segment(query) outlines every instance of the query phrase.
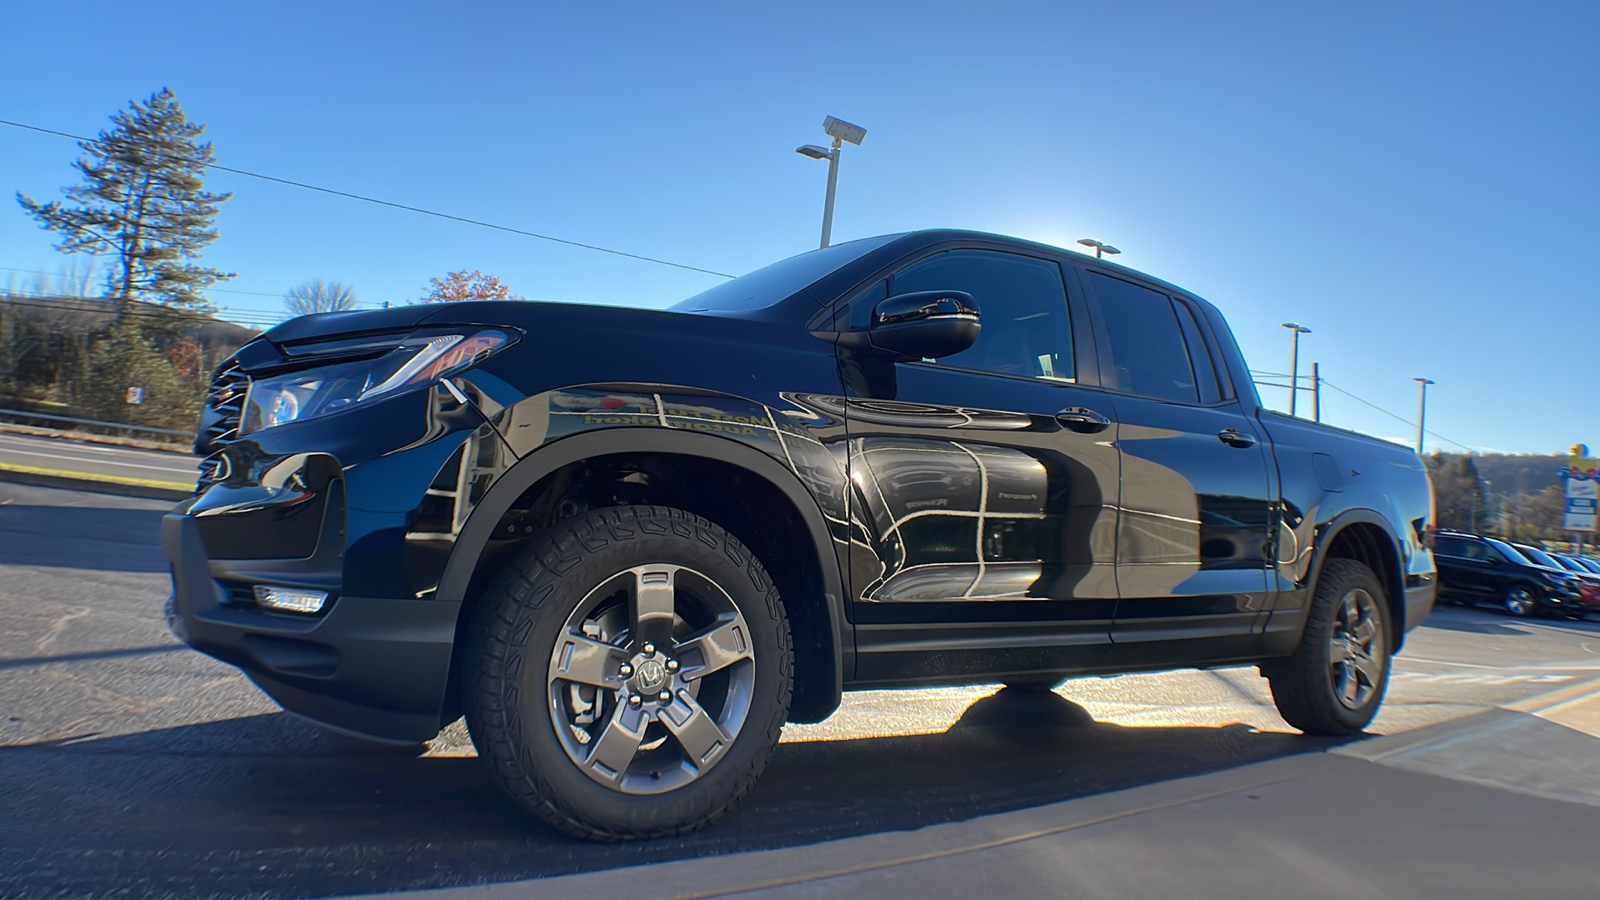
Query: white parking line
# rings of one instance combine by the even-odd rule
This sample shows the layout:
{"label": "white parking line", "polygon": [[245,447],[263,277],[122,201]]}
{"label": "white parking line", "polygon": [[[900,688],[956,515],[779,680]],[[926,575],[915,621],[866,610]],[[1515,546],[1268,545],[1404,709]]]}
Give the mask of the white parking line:
{"label": "white parking line", "polygon": [[1559,683],[1575,680],[1578,675],[1549,673],[1541,674],[1509,674],[1501,675],[1481,674],[1398,672],[1393,676],[1397,681],[1402,679],[1412,684],[1496,685],[1504,685],[1522,683]]}

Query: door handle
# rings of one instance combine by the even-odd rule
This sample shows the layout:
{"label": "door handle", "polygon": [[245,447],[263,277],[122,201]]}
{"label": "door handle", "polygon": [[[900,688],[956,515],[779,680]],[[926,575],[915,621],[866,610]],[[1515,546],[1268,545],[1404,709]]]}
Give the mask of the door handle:
{"label": "door handle", "polygon": [[1104,430],[1112,424],[1112,420],[1097,412],[1086,408],[1076,407],[1070,407],[1059,412],[1054,416],[1060,424],[1071,430],[1082,433],[1096,433]]}
{"label": "door handle", "polygon": [[1254,446],[1256,442],[1256,436],[1235,429],[1229,428],[1218,433],[1217,437],[1224,443],[1235,448],[1248,448]]}

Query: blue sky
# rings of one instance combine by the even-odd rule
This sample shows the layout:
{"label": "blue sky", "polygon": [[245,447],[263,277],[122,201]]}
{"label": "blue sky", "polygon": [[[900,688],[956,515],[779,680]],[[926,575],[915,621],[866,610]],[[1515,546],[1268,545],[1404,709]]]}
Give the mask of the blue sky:
{"label": "blue sky", "polygon": [[[215,144],[219,164],[738,274],[815,246],[826,166],[792,153],[800,143],[824,143],[819,122],[829,113],[869,128],[864,146],[845,149],[834,239],[940,226],[983,229],[1064,245],[1091,235],[1123,248],[1121,262],[1199,292],[1226,312],[1254,369],[1283,373],[1290,364],[1285,320],[1306,323],[1301,370],[1317,360],[1328,382],[1409,420],[1416,414],[1416,376],[1430,376],[1429,447],[1560,453],[1577,440],[1600,445],[1594,320],[1600,128],[1600,3],[851,3],[376,3],[92,3],[6,5],[0,16],[9,58],[0,73],[0,118],[83,135],[99,132],[115,109],[168,85]],[[460,267],[494,272],[525,297],[664,307],[718,279],[220,173],[208,184],[233,192],[205,261],[240,274],[213,298],[235,312],[278,313],[281,292],[313,276],[350,282],[366,306],[421,297],[429,279]],[[72,142],[0,126],[0,187],[51,200],[71,179]],[[50,239],[7,198],[0,210],[0,271],[60,269]],[[1409,441],[1413,428],[1331,389],[1324,396],[1325,421]],[[1262,388],[1270,405],[1285,406],[1285,390]]]}

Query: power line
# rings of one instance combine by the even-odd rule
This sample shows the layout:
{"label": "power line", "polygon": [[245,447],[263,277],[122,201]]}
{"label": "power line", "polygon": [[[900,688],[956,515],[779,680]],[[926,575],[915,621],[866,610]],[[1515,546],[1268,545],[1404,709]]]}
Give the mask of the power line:
{"label": "power line", "polygon": [[[736,277],[726,273],[626,252],[450,214],[357,194],[211,163],[206,165],[211,169],[387,207],[546,241],[632,259],[730,279]],[[94,139],[32,125],[0,119],[0,124],[87,143],[100,144],[105,142]]]}
{"label": "power line", "polygon": [[[1416,423],[1366,400],[1334,384],[1324,377],[1321,383],[1375,410],[1391,417],[1411,427],[1416,427]],[[1425,430],[1425,433],[1445,442],[1459,447],[1470,452],[1476,452],[1474,448],[1429,430]]]}
{"label": "power line", "polygon": [[[188,316],[186,324],[201,325],[213,322],[243,325],[275,325],[284,320],[264,313],[256,314],[246,312],[237,317],[222,318],[188,310],[172,310],[168,312],[154,312],[128,308],[123,314],[128,317],[161,319],[170,321]],[[94,307],[32,302],[36,300],[70,299],[53,295],[37,294],[26,292],[13,292],[7,295],[0,296],[0,302],[19,308],[54,310],[86,314],[115,315],[117,310]],[[91,304],[104,301],[88,298],[81,298],[84,303]]]}

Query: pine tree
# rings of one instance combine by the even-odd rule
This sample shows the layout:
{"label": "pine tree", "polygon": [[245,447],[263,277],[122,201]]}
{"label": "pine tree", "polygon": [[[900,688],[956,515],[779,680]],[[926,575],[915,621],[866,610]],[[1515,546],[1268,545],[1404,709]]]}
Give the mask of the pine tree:
{"label": "pine tree", "polygon": [[87,155],[72,164],[85,178],[81,185],[63,188],[69,202],[40,203],[19,192],[19,204],[45,228],[60,234],[59,251],[111,255],[113,266],[107,278],[108,295],[116,302],[119,322],[130,300],[152,301],[184,309],[203,309],[208,305],[200,291],[234,275],[189,262],[218,236],[213,224],[219,205],[233,195],[204,191],[202,175],[213,159],[212,144],[196,142],[205,127],[190,123],[170,90],[164,89],[142,102],[137,101],[112,117],[113,127],[100,133],[98,140],[79,143]]}

